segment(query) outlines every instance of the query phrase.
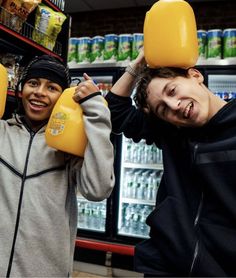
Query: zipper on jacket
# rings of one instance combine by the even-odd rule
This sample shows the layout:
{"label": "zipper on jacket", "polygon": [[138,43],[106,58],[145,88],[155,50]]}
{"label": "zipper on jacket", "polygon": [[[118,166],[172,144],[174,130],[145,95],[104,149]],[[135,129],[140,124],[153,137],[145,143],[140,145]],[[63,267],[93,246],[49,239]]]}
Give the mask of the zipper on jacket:
{"label": "zipper on jacket", "polygon": [[[199,240],[197,240],[195,246],[194,251],[193,258],[190,269],[189,276],[191,276],[199,253]],[[196,217],[195,215],[194,225],[195,229],[198,224],[200,215],[202,210],[203,200],[203,193],[202,191],[200,202],[198,207]],[[194,147],[193,159],[193,163],[197,162],[196,161],[196,156],[198,148],[198,144],[197,143]]]}
{"label": "zipper on jacket", "polygon": [[15,247],[18,231],[20,219],[20,214],[22,203],[23,197],[24,187],[26,176],[27,171],[28,163],[29,156],[32,143],[35,133],[31,131],[30,134],[30,139],[26,157],[24,170],[23,173],[21,187],[19,198],[16,221],[15,225],[15,229],[13,239],[11,251],[9,260],[8,265],[6,277],[10,277],[12,265],[14,254]]}

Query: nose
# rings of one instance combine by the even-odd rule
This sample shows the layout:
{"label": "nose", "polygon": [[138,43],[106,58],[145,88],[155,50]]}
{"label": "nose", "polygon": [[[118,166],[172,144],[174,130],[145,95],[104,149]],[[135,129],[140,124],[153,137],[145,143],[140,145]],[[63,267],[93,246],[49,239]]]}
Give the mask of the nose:
{"label": "nose", "polygon": [[171,109],[176,111],[179,110],[181,104],[181,100],[179,100],[175,98],[167,98],[166,101],[167,106]]}
{"label": "nose", "polygon": [[47,91],[44,85],[42,84],[39,86],[37,86],[34,93],[38,96],[43,96],[47,95]]}

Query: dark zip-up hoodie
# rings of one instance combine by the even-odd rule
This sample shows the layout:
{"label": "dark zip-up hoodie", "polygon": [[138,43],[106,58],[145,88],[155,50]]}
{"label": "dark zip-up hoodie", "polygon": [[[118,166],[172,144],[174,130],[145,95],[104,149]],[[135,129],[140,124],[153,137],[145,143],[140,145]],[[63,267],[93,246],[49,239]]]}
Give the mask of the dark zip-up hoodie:
{"label": "dark zip-up hoodie", "polygon": [[135,257],[135,270],[155,277],[164,276],[236,276],[236,171],[236,100],[229,102],[204,126],[200,128],[177,128],[161,121],[156,118],[148,117],[134,107],[130,98],[118,96],[110,92],[106,97],[111,111],[113,131],[117,133],[123,132],[126,136],[138,141],[143,137],[149,143],[155,142],[157,146],[163,150],[163,158],[164,172],[157,196],[156,207],[147,219],[147,224],[151,227],[150,234],[150,239],[144,241],[136,246]]}

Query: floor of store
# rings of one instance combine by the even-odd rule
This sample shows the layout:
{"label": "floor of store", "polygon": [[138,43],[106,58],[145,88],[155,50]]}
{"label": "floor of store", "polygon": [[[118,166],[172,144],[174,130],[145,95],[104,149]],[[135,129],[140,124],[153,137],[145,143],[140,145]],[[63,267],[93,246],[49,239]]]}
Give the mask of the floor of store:
{"label": "floor of store", "polygon": [[143,278],[143,274],[128,270],[115,268],[107,266],[104,266],[93,264],[78,261],[74,261],[74,270],[72,274],[73,278],[81,277],[94,278],[115,277],[131,278],[134,277],[139,278]]}

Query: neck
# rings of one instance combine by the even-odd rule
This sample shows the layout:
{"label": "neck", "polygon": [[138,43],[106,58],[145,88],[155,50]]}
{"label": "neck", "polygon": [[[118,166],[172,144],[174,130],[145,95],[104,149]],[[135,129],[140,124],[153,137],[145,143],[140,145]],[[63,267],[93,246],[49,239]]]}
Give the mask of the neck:
{"label": "neck", "polygon": [[34,121],[30,119],[26,116],[24,116],[23,119],[26,124],[31,130],[35,132],[37,131],[45,125],[47,124],[48,120],[48,119],[41,121]]}

